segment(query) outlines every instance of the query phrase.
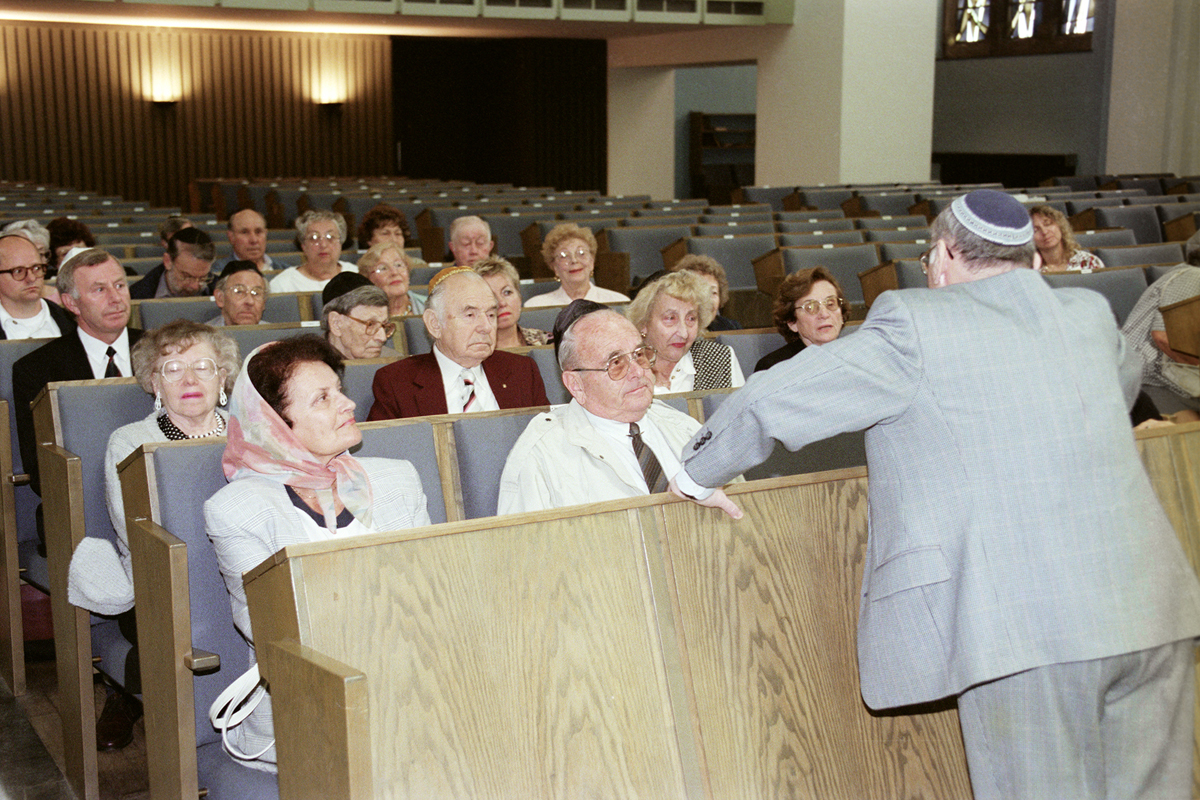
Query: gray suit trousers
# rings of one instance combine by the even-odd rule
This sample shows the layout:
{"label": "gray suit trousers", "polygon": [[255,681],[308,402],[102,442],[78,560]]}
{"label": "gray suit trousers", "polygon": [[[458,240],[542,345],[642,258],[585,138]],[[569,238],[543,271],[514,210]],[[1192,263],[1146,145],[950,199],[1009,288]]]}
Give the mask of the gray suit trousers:
{"label": "gray suit trousers", "polygon": [[1194,709],[1194,640],[1188,639],[1141,651],[1093,660],[1047,665],[973,687],[959,695],[958,708],[975,800],[1010,798],[1161,798],[1168,800],[1191,797]]}

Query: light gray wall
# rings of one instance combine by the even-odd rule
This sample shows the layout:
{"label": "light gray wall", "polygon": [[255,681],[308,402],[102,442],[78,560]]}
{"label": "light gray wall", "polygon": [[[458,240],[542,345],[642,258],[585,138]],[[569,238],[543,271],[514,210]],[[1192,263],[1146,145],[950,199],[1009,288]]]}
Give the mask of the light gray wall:
{"label": "light gray wall", "polygon": [[1108,66],[1111,48],[1112,12],[1108,1],[1097,4],[1091,52],[1019,57],[938,60],[935,71],[933,152],[1029,154],[1077,154],[1079,174],[1104,173],[1108,108]]}
{"label": "light gray wall", "polygon": [[689,167],[689,111],[700,111],[711,113],[756,113],[757,68],[754,64],[733,66],[687,67],[675,69],[675,198],[688,198],[691,194]]}

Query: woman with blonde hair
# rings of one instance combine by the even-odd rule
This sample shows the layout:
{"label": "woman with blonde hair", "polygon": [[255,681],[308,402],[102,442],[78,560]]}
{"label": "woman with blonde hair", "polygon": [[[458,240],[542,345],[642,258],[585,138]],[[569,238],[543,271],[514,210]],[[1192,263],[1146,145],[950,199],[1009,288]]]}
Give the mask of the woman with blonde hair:
{"label": "woman with blonde hair", "polygon": [[497,333],[496,348],[501,349],[548,344],[552,339],[547,331],[519,326],[519,321],[523,305],[519,287],[519,276],[514,266],[507,260],[497,257],[489,257],[471,266],[489,284],[497,298]]}
{"label": "woman with blonde hair", "polygon": [[626,316],[640,332],[645,342],[655,348],[657,358],[653,368],[656,393],[672,393],[742,386],[745,380],[736,356],[728,346],[697,336],[698,332],[710,323],[715,312],[709,286],[691,270],[667,274],[643,286],[626,312]]}
{"label": "woman with blonde hair", "polygon": [[1032,208],[1030,214],[1034,230],[1034,243],[1042,260],[1041,272],[1055,272],[1099,269],[1105,266],[1098,257],[1079,246],[1074,237],[1072,226],[1064,214],[1051,206],[1040,205]]}

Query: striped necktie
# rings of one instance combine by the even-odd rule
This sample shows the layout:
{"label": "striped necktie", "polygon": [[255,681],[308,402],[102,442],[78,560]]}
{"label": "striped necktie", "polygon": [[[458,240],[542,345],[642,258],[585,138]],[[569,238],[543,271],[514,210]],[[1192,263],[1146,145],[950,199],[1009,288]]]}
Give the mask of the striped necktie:
{"label": "striped necktie", "polygon": [[649,490],[651,494],[658,493],[666,490],[668,482],[659,462],[651,448],[645,445],[638,424],[631,422],[629,434],[632,440],[633,449]]}
{"label": "striped necktie", "polygon": [[111,345],[106,349],[106,354],[108,358],[106,369],[104,374],[104,378],[123,377],[120,369],[115,362],[115,356],[117,352]]}
{"label": "striped necktie", "polygon": [[463,405],[463,414],[472,411],[476,400],[473,377],[470,371],[464,369],[461,374],[461,378],[464,385],[463,388],[465,399]]}

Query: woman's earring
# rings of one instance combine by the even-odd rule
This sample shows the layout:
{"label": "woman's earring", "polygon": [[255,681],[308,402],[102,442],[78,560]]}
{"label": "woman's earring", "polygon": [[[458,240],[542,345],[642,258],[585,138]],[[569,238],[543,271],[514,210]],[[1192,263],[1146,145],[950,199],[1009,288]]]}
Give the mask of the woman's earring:
{"label": "woman's earring", "polygon": [[219,401],[219,405],[223,406],[227,405],[228,400],[224,386],[220,387]]}
{"label": "woman's earring", "polygon": [[154,410],[156,414],[161,413],[163,405],[161,395],[157,390],[155,394]]}

